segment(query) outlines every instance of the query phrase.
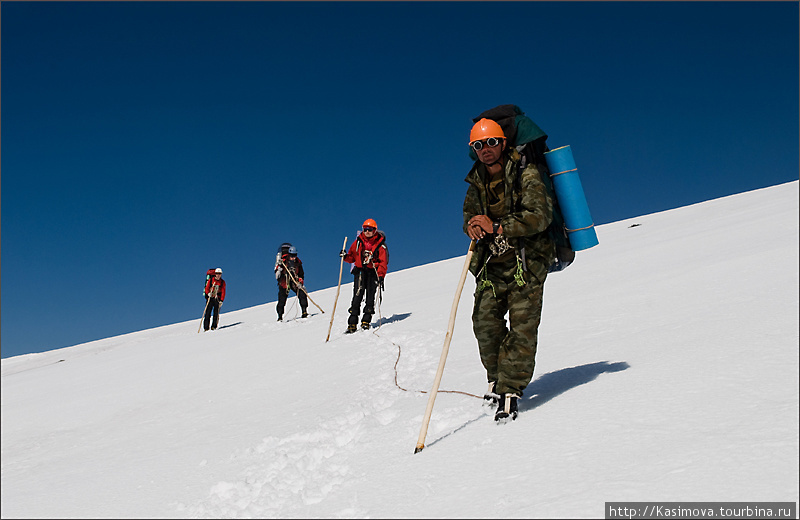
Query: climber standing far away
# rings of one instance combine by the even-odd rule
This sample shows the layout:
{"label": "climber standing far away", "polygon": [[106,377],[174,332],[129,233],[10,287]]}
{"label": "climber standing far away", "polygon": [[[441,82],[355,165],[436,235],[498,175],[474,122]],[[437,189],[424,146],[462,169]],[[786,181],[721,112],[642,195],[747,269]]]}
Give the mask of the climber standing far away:
{"label": "climber standing far away", "polygon": [[[207,301],[203,324],[204,330],[216,330],[219,320],[219,312],[225,298],[226,288],[226,284],[222,277],[222,268],[207,271],[207,282],[204,291],[204,295]],[[213,322],[210,320],[213,312]]]}
{"label": "climber standing far away", "polygon": [[302,262],[297,255],[297,249],[293,246],[289,246],[285,253],[282,253],[275,268],[275,273],[278,286],[277,321],[282,321],[285,308],[290,289],[296,293],[301,307],[302,313],[301,318],[307,318],[308,299],[303,286],[304,282],[304,271]]}
{"label": "climber standing far away", "polygon": [[388,250],[385,243],[386,239],[385,234],[377,228],[376,221],[370,218],[364,221],[361,230],[347,252],[343,249],[340,254],[344,261],[353,264],[351,271],[354,276],[353,297],[349,310],[348,327],[345,333],[354,333],[357,329],[362,301],[366,295],[361,323],[361,329],[368,330],[375,310],[376,293],[379,286],[383,289],[384,280],[388,267]]}

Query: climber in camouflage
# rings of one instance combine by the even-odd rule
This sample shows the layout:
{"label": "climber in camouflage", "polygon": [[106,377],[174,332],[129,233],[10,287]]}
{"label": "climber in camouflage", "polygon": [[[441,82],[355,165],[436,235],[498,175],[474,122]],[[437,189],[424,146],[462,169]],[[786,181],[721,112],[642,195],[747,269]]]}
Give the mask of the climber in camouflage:
{"label": "climber in camouflage", "polygon": [[[519,168],[521,157],[515,149],[509,148],[501,127],[491,119],[481,119],[471,128],[470,143],[478,158],[465,180],[469,185],[463,207],[464,231],[477,244],[469,269],[477,279],[472,320],[482,362],[486,370],[489,388],[485,397],[488,403],[499,403],[494,420],[502,422],[515,419],[517,415],[517,402],[532,379],[542,307],[543,289],[549,266],[555,256],[555,246],[547,231],[553,215],[553,199],[541,179],[538,164],[528,164],[520,173]],[[506,324],[506,313],[510,323]]]}

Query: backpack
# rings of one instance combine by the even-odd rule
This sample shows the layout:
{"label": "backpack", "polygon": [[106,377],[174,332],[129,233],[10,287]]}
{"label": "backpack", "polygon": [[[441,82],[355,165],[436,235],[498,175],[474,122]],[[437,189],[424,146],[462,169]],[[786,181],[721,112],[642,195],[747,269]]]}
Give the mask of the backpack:
{"label": "backpack", "polygon": [[[495,107],[485,111],[472,120],[476,123],[483,118],[492,119],[501,126],[510,147],[514,147],[520,154],[522,158],[515,180],[517,184],[515,188],[521,191],[521,173],[529,163],[535,163],[542,176],[542,180],[553,202],[553,219],[547,231],[556,246],[556,257],[553,262],[548,268],[548,272],[557,272],[566,268],[574,261],[575,255],[568,236],[564,218],[557,199],[544,154],[549,150],[546,144],[547,135],[516,105],[508,104]],[[479,160],[474,150],[470,147],[470,157],[475,161]]]}
{"label": "backpack", "polygon": [[212,269],[208,269],[206,278],[203,291],[204,295],[207,293],[205,293],[206,287],[208,287],[209,281],[211,279],[215,276],[215,272],[216,268],[210,268]]}

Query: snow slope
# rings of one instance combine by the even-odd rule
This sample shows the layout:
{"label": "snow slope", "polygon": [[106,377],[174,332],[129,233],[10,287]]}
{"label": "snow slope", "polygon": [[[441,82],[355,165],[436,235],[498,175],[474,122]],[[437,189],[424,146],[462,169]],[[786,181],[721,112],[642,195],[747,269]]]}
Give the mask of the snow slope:
{"label": "snow slope", "polygon": [[413,454],[446,333],[450,310],[464,256],[389,274],[375,330],[343,335],[353,280],[345,271],[330,342],[325,343],[336,287],[312,293],[312,317],[300,321],[295,297],[288,303],[287,322],[275,323],[274,302],[222,315],[219,331],[197,334],[199,319],[48,352],[2,359],[2,518],[324,517],[347,518],[603,517],[605,501],[798,501],[798,181],[598,227],[599,246],[579,253],[573,266],[548,278],[535,375],[522,400],[518,421],[498,427],[480,398],[486,385],[469,319],[474,281],[467,277],[443,378],[422,452]]}

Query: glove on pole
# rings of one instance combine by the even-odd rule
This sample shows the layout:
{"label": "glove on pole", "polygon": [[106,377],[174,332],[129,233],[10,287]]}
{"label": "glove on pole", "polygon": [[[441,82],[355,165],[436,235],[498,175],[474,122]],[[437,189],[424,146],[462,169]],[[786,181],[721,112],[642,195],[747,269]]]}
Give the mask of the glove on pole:
{"label": "glove on pole", "polygon": [[417,444],[414,453],[416,454],[424,449],[424,443],[431,414],[442,376],[447,355],[454,328],[456,314],[461,293],[463,288],[470,263],[472,257],[475,249],[475,241],[472,240],[464,264],[452,306],[451,311],[448,328],[438,368],[429,398]]}
{"label": "glove on pole", "polygon": [[[326,338],[326,343],[329,339],[334,319],[336,307],[340,290],[342,273],[344,260],[344,255],[339,255],[341,256],[339,276],[339,279],[337,287],[336,295],[334,303],[327,337]],[[346,246],[347,240],[347,236],[344,239],[342,250],[343,251]]]}
{"label": "glove on pole", "polygon": [[[281,259],[281,264],[285,269],[287,273],[296,286],[302,290],[306,295],[311,302],[323,313],[325,313],[323,309],[313,301],[303,285],[299,283],[285,264]],[[288,287],[287,290],[288,293]]]}

